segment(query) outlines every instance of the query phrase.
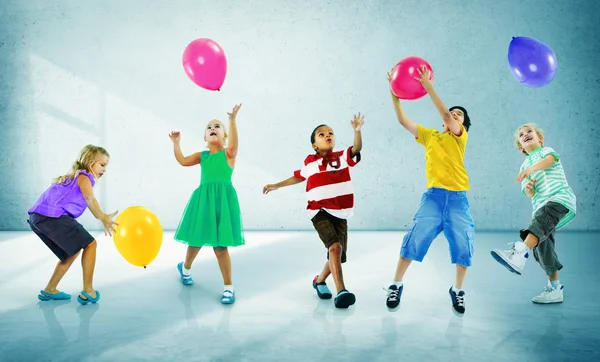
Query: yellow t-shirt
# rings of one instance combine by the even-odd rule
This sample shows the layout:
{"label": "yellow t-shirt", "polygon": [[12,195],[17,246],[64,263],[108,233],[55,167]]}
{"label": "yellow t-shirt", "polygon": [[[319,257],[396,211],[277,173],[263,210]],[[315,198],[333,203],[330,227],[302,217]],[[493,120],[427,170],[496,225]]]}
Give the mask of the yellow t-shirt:
{"label": "yellow t-shirt", "polygon": [[418,133],[416,141],[425,147],[427,188],[435,187],[455,191],[467,191],[469,188],[469,178],[464,165],[464,155],[468,138],[468,134],[463,125],[461,124],[462,133],[460,137],[456,136],[450,131],[442,133],[435,129],[427,128],[418,125]]}

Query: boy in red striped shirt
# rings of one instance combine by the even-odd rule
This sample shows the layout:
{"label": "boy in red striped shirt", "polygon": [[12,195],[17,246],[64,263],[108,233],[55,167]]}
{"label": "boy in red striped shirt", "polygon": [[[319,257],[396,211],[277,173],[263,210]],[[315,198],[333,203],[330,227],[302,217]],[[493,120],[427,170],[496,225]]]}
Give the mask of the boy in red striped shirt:
{"label": "boy in red striped shirt", "polygon": [[267,193],[282,187],[293,185],[307,180],[306,193],[308,201],[307,210],[313,224],[325,246],[328,250],[327,255],[328,260],[320,274],[313,279],[313,286],[321,299],[330,299],[332,295],[325,282],[326,278],[332,273],[338,294],[334,300],[336,308],[347,308],[355,303],[355,295],[349,292],[344,285],[341,264],[346,262],[347,239],[347,219],[353,215],[354,198],[350,172],[350,168],[360,162],[362,145],[361,128],[364,122],[364,115],[356,114],[351,122],[354,132],[354,145],[342,151],[333,151],[335,144],[335,136],[331,127],[323,124],[314,129],[311,135],[311,143],[315,153],[306,157],[303,168],[294,172],[294,176],[278,183],[264,186],[263,193]]}

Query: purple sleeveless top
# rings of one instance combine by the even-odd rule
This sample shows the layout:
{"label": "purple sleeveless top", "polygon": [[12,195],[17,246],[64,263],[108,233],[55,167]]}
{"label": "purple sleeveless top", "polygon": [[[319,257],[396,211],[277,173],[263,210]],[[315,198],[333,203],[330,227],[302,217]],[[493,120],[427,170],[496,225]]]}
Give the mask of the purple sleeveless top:
{"label": "purple sleeveless top", "polygon": [[28,210],[28,214],[35,213],[45,216],[57,218],[66,215],[76,218],[80,217],[86,211],[87,204],[78,184],[77,179],[80,174],[86,175],[90,180],[93,188],[95,181],[93,175],[84,170],[79,170],[70,183],[64,182],[60,184],[52,184],[39,198],[32,208]]}

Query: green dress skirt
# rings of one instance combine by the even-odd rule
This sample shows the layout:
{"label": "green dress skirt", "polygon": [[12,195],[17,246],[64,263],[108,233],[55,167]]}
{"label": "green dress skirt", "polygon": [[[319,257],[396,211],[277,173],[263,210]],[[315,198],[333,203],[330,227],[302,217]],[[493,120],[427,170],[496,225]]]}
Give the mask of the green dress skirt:
{"label": "green dress skirt", "polygon": [[216,247],[233,247],[245,244],[243,232],[241,213],[236,191],[231,182],[233,170],[226,161],[225,149],[211,155],[208,151],[201,152],[201,179],[199,187],[193,192],[187,204],[175,234],[174,239],[190,246],[197,247],[207,246]]}

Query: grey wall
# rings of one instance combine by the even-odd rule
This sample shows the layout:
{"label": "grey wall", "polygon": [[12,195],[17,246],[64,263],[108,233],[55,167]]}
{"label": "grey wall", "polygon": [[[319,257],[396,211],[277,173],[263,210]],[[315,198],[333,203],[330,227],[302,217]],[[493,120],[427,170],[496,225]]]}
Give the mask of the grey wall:
{"label": "grey wall", "polygon": [[[242,205],[246,229],[310,229],[301,185],[262,195],[262,185],[289,177],[310,151],[309,134],[317,123],[333,125],[340,147],[352,143],[351,117],[354,112],[365,112],[363,162],[353,171],[356,193],[356,216],[350,223],[351,229],[403,229],[410,222],[425,186],[424,152],[395,121],[384,74],[401,58],[415,54],[428,60],[435,70],[437,90],[448,105],[463,104],[470,112],[473,121],[466,161],[472,184],[470,198],[477,229],[515,229],[528,222],[532,208],[514,180],[524,157],[515,149],[512,136],[516,126],[534,120],[547,131],[546,143],[561,153],[567,176],[578,197],[579,214],[569,230],[598,229],[599,162],[597,113],[600,79],[598,75],[600,26],[593,20],[600,9],[598,1],[428,1],[273,1],[119,1],[85,2],[77,1],[3,0],[0,12],[0,230],[26,230],[26,212],[53,177],[67,171],[83,144],[102,144],[113,155],[108,172],[95,191],[106,212],[144,204],[158,215],[166,230],[176,227],[188,197],[199,182],[199,168],[182,169],[175,161],[167,134],[172,128],[182,130],[182,144],[185,154],[203,149],[203,125],[212,118],[226,119],[226,112],[237,102],[245,103],[239,115],[240,152],[234,179]],[[548,43],[558,55],[559,69],[555,82],[541,89],[526,89],[511,76],[507,62],[507,49],[512,36],[530,36]],[[229,72],[222,92],[202,91],[185,77],[180,57],[189,40],[207,36],[219,42],[228,56]],[[409,116],[427,126],[441,127],[439,118],[428,97],[404,104]],[[100,226],[88,213],[80,220],[91,229]]]}

